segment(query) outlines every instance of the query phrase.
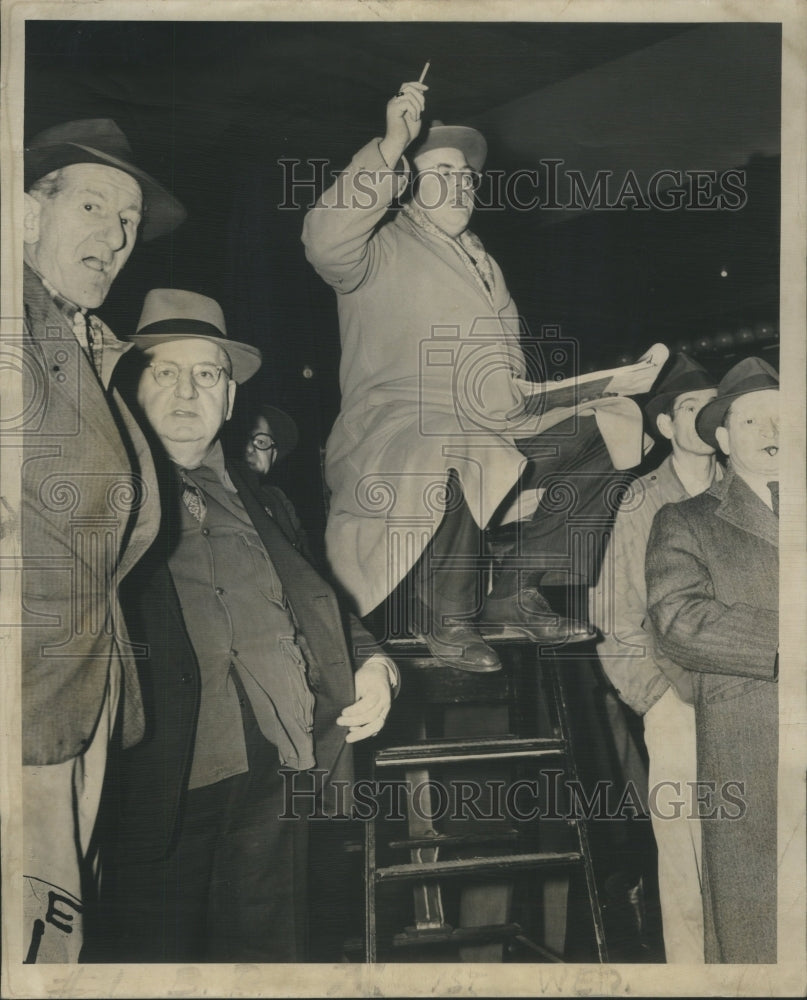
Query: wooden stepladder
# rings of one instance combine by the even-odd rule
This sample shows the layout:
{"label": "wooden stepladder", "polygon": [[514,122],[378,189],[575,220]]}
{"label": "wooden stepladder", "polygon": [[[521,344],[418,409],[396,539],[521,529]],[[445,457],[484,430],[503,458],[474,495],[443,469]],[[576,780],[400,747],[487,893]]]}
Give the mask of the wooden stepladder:
{"label": "wooden stepladder", "polygon": [[[388,648],[400,667],[407,687],[413,688],[412,702],[423,710],[416,711],[404,742],[376,748],[371,762],[376,780],[397,774],[410,792],[428,787],[432,776],[447,767],[474,775],[488,766],[544,768],[571,781],[577,780],[562,674],[555,656],[523,640],[487,636],[505,664],[501,674],[469,674],[450,669],[427,655],[426,647],[415,640],[397,640]],[[521,834],[507,823],[444,832],[429,796],[406,794],[406,834],[387,840],[379,840],[380,820],[365,823],[365,959],[370,963],[378,960],[379,889],[397,883],[412,884],[412,918],[381,947],[400,953],[434,945],[469,947],[492,942],[515,942],[539,961],[563,961],[562,957],[528,936],[520,922],[508,918],[507,907],[497,922],[455,927],[447,918],[443,894],[449,883],[458,883],[461,892],[466,885],[518,883],[528,871],[563,880],[579,870],[583,876],[596,958],[603,963],[608,957],[602,914],[585,821],[573,818],[566,820],[570,831],[563,849],[522,849]],[[515,735],[507,730],[500,734],[430,739],[426,715],[438,703],[455,706],[473,703],[483,706],[507,700],[519,711],[530,706],[520,698],[520,685],[526,673],[527,681],[540,688],[552,733],[544,735]],[[384,863],[391,856],[395,863]]]}

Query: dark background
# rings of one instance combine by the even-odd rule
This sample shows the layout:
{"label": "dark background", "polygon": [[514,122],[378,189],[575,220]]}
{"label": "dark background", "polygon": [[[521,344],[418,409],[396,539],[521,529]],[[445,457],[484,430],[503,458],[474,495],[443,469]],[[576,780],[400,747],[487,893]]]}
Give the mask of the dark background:
{"label": "dark background", "polygon": [[[742,210],[478,211],[472,225],[502,266],[511,291],[533,333],[552,323],[577,342],[583,372],[632,360],[657,340],[694,354],[719,374],[740,357],[753,352],[776,362],[779,290],[780,27],[776,24],[681,24],[153,22],[27,22],[25,138],[57,122],[84,117],[113,117],[127,134],[142,165],[177,193],[190,217],[173,235],[139,245],[101,312],[120,337],[133,332],[145,292],[155,286],[198,290],[222,302],[230,335],[259,345],[266,356],[262,372],[242,389],[242,400],[269,401],[290,411],[300,426],[301,443],[280,477],[310,528],[322,523],[318,457],[338,408],[339,338],[334,295],[307,264],[300,240],[304,211],[316,193],[304,188],[300,209],[279,209],[288,196],[279,160],[321,158],[338,171],[370,137],[383,135],[385,104],[403,80],[416,79],[429,59],[426,119],[477,125],[489,138],[488,170],[540,169],[545,159],[560,159],[592,181],[598,169],[613,169],[617,191],[627,169],[644,182],[657,169],[745,170],[747,201]],[[296,169],[313,179],[312,167]]]}

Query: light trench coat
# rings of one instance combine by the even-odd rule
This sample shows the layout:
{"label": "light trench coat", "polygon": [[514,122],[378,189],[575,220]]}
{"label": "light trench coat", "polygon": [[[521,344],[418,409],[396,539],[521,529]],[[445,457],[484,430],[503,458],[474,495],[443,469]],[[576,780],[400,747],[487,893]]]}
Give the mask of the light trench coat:
{"label": "light trench coat", "polygon": [[514,379],[526,377],[518,313],[499,266],[490,258],[494,280],[491,300],[451,245],[417,225],[401,210],[384,222],[391,205],[407,186],[408,169],[390,170],[382,158],[377,138],[364,147],[306,216],[302,237],[308,260],[337,294],[342,353],[340,366],[341,410],[327,442],[325,476],[331,495],[325,545],[333,573],[354,601],[357,614],[366,615],[393,590],[417,561],[444,515],[448,469],[456,470],[473,517],[482,528],[520,477],[525,459],[513,442],[536,431],[536,419],[524,413],[524,397]]}

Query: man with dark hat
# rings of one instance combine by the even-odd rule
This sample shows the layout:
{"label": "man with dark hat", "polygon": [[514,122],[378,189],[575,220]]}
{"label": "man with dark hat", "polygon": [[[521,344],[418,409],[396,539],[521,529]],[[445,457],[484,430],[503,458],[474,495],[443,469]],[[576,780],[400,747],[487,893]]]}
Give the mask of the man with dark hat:
{"label": "man with dark hat", "polygon": [[25,912],[27,961],[76,961],[81,947],[83,912],[92,899],[96,868],[92,841],[110,734],[120,713],[124,740],[131,744],[143,735],[143,714],[134,659],[118,603],[118,585],[149,546],[160,522],[153,467],[144,436],[110,381],[117,362],[130,345],[119,342],[92,311],[101,306],[139,237],[150,239],[170,231],[184,219],[184,210],[172,195],[135,164],[127,138],[109,118],[63,122],[37,135],[25,148],[23,393],[24,397],[21,538],[22,560],[22,707]]}
{"label": "man with dark hat", "polygon": [[[149,651],[141,666],[147,725],[146,739],[121,754],[108,801],[119,827],[105,870],[102,938],[92,958],[108,961],[236,962],[299,961],[306,958],[307,874],[307,817],[328,807],[334,779],[348,786],[352,773],[351,743],[378,734],[389,710],[398,670],[377,648],[370,635],[354,619],[350,643],[335,593],[300,552],[300,540],[284,506],[255,495],[235,463],[226,463],[219,434],[231,413],[237,387],[256,372],[262,359],[257,348],[228,338],[222,310],[214,300],[190,291],[157,288],[147,294],[134,342],[145,355],[136,399],[154,435],[163,513],[160,536],[127,583],[123,596],[132,611],[132,636]],[[321,778],[323,800],[314,810],[307,771]]]}
{"label": "man with dark hat", "polygon": [[596,646],[604,670],[623,702],[643,717],[645,741],[649,759],[649,807],[658,853],[658,880],[667,963],[703,963],[703,928],[700,883],[700,830],[697,818],[674,804],[690,798],[690,784],[696,780],[695,723],[690,675],[656,650],[647,618],[647,599],[644,576],[645,551],[654,516],[661,507],[701,493],[723,477],[713,449],[695,433],[696,414],[716,395],[716,380],[692,358],[678,354],[645,409],[649,422],[661,437],[671,442],[671,454],[652,472],[634,481],[620,505],[596,587],[591,591],[590,614],[601,635]]}
{"label": "man with dark hat", "polygon": [[[513,499],[514,490],[553,493],[544,477],[547,472],[613,472],[610,454],[599,433],[599,401],[587,413],[568,407],[563,414],[574,427],[547,437],[552,415],[530,415],[520,383],[526,372],[518,313],[499,267],[468,227],[474,207],[474,191],[488,150],[484,137],[474,128],[434,123],[412,153],[417,176],[409,198],[389,221],[384,217],[407,188],[409,168],[402,154],[420,135],[427,85],[410,81],[388,102],[386,135],[367,144],[306,216],[303,233],[307,259],[337,294],[341,337],[341,410],[327,443],[326,474],[331,497],[325,544],[335,574],[363,617],[381,608],[392,595],[413,605],[414,629],[423,635],[433,655],[458,669],[481,672],[501,669],[497,655],[480,633],[477,622],[515,629],[540,643],[574,642],[590,634],[584,624],[555,614],[538,588],[538,574],[511,567],[500,573],[488,597],[484,530]],[[564,518],[547,503],[534,516],[552,527],[522,554],[537,558],[536,547],[554,545],[547,565],[562,563],[569,545]],[[573,485],[581,512],[598,492],[596,476],[578,475]],[[641,458],[641,414],[635,406],[635,465]]]}
{"label": "man with dark hat", "polygon": [[698,804],[701,817],[705,961],[736,964],[777,962],[777,923],[778,605],[778,522],[779,380],[777,372],[761,358],[748,358],[735,365],[719,383],[716,396],[697,414],[696,432],[709,448],[719,448],[729,458],[725,477],[695,498],[663,507],[655,517],[648,544],[646,566],[647,606],[658,649],[690,674],[693,686],[697,736]]}

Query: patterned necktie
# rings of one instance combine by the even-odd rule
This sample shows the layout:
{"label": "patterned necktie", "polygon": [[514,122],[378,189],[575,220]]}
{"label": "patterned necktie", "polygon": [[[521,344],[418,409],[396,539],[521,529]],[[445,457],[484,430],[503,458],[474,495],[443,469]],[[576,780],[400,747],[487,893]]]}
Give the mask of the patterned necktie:
{"label": "patterned necktie", "polygon": [[196,485],[186,478],[185,474],[181,472],[182,484],[182,499],[185,505],[191,514],[200,524],[204,519],[206,512],[206,504],[203,493]]}
{"label": "patterned necktie", "polygon": [[83,309],[75,312],[73,319],[73,332],[86,351],[87,355],[100,379],[101,371],[103,344],[103,335],[100,322],[95,316],[87,314]]}
{"label": "patterned necktie", "polygon": [[772,481],[767,483],[767,486],[770,492],[772,501],[773,511],[777,518],[779,517],[779,481]]}

